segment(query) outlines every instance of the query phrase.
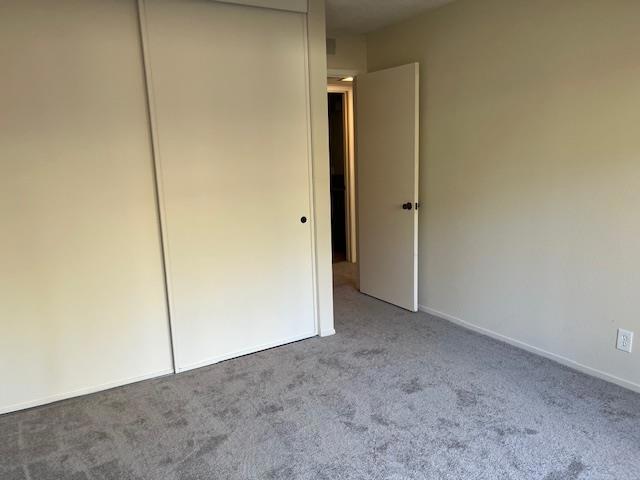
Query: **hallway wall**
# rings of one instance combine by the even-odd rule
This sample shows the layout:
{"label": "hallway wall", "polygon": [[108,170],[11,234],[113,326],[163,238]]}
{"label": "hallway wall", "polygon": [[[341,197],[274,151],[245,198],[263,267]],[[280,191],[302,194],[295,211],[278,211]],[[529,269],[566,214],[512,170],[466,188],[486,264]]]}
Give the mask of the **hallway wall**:
{"label": "hallway wall", "polygon": [[423,308],[640,391],[640,348],[630,355],[614,349],[618,326],[640,333],[640,251],[637,244],[640,237],[640,49],[640,2],[629,0],[539,0],[460,0],[368,36],[368,66],[370,71],[412,62],[421,62],[421,136],[420,301]]}

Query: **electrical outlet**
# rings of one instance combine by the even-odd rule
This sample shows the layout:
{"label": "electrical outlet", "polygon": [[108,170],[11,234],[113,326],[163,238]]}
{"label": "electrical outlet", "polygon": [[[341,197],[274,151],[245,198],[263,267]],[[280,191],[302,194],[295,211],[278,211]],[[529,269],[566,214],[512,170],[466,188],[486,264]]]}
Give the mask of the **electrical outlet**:
{"label": "electrical outlet", "polygon": [[617,344],[617,349],[630,353],[632,352],[633,336],[633,332],[626,330],[622,329],[618,329]]}

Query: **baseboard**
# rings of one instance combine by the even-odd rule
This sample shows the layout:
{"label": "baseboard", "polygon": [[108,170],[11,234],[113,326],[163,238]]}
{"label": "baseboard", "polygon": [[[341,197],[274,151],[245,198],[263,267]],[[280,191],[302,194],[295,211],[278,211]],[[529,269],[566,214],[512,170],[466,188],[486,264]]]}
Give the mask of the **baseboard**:
{"label": "baseboard", "polygon": [[326,337],[334,335],[336,333],[335,329],[331,328],[333,329],[322,331],[320,333],[320,337]]}
{"label": "baseboard", "polygon": [[[49,396],[31,401],[5,406],[0,406],[0,415],[26,409],[44,405],[59,401],[90,394],[114,388],[141,381],[159,377],[174,373],[174,369],[165,369],[160,371],[116,381]],[[214,364],[222,361],[298,341],[313,337],[317,335],[316,331],[302,335],[286,338],[281,340],[252,347],[220,356],[210,358],[194,364],[176,368],[176,373],[182,372]],[[325,336],[335,333],[335,330],[330,333],[320,335]]]}
{"label": "baseboard", "polygon": [[141,381],[166,375],[173,373],[173,369],[165,369],[160,371],[116,381],[63,393],[49,396],[35,400],[20,403],[7,406],[0,406],[0,414],[8,413],[35,407],[40,406],[67,399],[94,393],[114,388]]}
{"label": "baseboard", "polygon": [[176,373],[183,372],[211,365],[234,358],[250,354],[302,340],[317,336],[317,332],[313,332],[297,336],[290,337],[280,340],[263,344],[240,350],[219,356],[207,358],[198,362],[182,366],[176,366]]}
{"label": "baseboard", "polygon": [[582,364],[570,359],[534,346],[521,341],[501,334],[445,313],[423,305],[419,305],[419,310],[439,318],[449,321],[462,327],[487,336],[549,359],[576,370],[591,376],[596,377],[615,384],[630,390],[640,393],[640,384],[625,380],[616,376]]}

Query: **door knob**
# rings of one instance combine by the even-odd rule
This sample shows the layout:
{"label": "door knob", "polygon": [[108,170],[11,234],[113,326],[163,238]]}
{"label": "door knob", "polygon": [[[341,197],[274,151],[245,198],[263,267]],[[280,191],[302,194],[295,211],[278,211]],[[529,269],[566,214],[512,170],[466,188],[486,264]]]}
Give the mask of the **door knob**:
{"label": "door knob", "polygon": [[406,210],[412,210],[413,206],[412,202],[407,202],[402,205],[402,208]]}

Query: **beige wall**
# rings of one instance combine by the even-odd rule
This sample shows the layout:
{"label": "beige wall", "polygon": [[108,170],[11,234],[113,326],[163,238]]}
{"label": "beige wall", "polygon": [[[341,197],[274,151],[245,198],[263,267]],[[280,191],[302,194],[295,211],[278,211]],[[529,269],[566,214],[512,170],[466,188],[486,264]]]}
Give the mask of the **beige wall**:
{"label": "beige wall", "polygon": [[614,350],[616,328],[621,327],[640,333],[640,33],[640,2],[633,0],[482,0],[461,0],[368,37],[368,65],[370,71],[415,61],[421,63],[421,144],[420,303],[424,307],[537,349],[562,361],[640,390],[640,345],[632,355]]}
{"label": "beige wall", "polygon": [[363,35],[344,35],[334,36],[330,34],[328,36],[336,40],[336,51],[334,55],[327,55],[327,66],[329,70],[345,70],[354,71],[357,73],[366,73],[367,69],[367,62],[366,37]]}

